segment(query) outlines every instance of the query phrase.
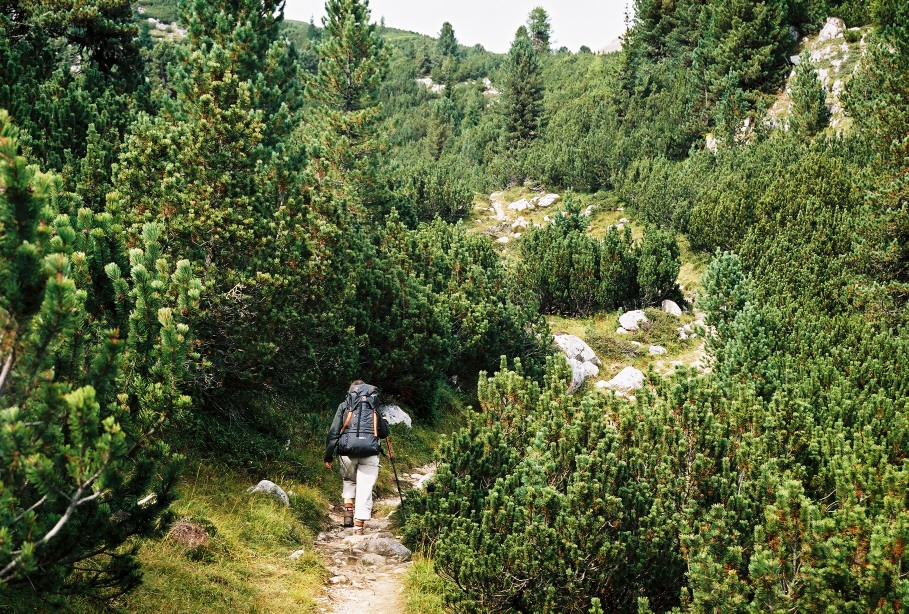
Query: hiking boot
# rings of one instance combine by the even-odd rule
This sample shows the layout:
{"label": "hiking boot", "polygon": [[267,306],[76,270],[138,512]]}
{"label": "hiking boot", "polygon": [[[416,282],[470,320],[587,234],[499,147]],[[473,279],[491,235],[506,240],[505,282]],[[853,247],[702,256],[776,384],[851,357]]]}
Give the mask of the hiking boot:
{"label": "hiking boot", "polygon": [[365,521],[361,520],[356,520],[354,523],[355,530],[355,534],[360,535],[365,534]]}
{"label": "hiking boot", "polygon": [[354,526],[354,506],[346,506],[345,504],[343,511],[343,528],[349,528]]}

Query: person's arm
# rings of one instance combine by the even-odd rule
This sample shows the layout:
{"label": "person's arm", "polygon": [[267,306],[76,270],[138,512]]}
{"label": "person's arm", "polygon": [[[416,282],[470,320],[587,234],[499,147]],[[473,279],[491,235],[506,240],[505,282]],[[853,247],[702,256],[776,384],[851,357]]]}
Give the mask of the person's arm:
{"label": "person's arm", "polygon": [[334,417],[333,421],[326,438],[326,449],[324,457],[324,461],[329,467],[333,459],[337,445],[341,435],[341,431],[343,416],[346,404],[342,403],[338,408]]}
{"label": "person's arm", "polygon": [[389,426],[384,416],[381,412],[376,412],[378,423],[377,427],[378,437],[381,439],[386,439],[389,434]]}

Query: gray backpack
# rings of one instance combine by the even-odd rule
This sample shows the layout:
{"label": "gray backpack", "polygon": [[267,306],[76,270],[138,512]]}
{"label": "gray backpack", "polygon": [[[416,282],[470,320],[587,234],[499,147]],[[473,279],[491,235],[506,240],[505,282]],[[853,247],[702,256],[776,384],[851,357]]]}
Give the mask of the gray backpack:
{"label": "gray backpack", "polygon": [[387,434],[385,428],[380,428],[381,417],[378,413],[379,401],[379,394],[377,388],[368,384],[360,384],[350,388],[347,395],[345,416],[338,445],[338,451],[340,455],[356,458],[361,458],[379,455],[381,450],[380,430],[383,436]]}

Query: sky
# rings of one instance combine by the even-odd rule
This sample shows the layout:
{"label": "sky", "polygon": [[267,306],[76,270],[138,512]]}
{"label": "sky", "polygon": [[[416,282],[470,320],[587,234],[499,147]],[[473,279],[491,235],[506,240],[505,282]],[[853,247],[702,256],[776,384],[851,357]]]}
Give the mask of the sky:
{"label": "sky", "polygon": [[[527,16],[536,5],[542,6],[550,15],[553,48],[564,46],[576,52],[583,44],[596,51],[611,43],[625,31],[626,6],[632,4],[630,0],[372,0],[370,4],[373,20],[377,22],[384,16],[386,26],[437,36],[443,22],[447,21],[452,24],[459,43],[469,46],[480,43],[488,50],[503,53],[507,51],[518,27],[526,22]],[[308,22],[311,16],[319,26],[324,15],[324,0],[286,0],[285,18]]]}

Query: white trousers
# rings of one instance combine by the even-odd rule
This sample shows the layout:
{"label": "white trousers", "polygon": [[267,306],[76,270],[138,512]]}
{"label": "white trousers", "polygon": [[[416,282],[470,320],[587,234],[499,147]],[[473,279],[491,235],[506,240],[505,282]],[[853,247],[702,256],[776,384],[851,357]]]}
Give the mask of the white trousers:
{"label": "white trousers", "polygon": [[354,516],[356,520],[371,520],[373,501],[373,488],[377,480],[379,469],[379,455],[362,458],[353,458],[345,456],[340,456],[341,475],[343,479],[343,499],[355,499],[355,511]]}

